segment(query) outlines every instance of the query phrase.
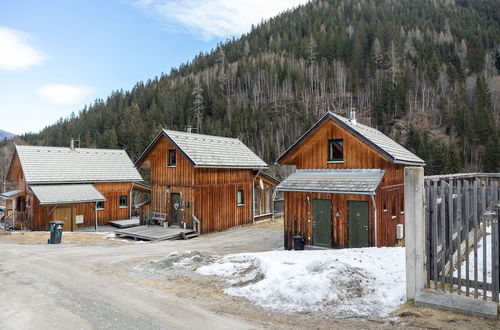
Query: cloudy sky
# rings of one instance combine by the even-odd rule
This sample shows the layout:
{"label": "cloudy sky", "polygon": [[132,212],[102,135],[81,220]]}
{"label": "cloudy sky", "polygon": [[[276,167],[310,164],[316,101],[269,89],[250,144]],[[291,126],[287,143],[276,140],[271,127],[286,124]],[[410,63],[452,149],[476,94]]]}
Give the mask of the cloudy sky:
{"label": "cloudy sky", "polygon": [[105,99],[113,90],[131,88],[136,82],[157,76],[191,59],[200,52],[209,51],[219,42],[249,31],[252,25],[286,10],[307,2],[307,0],[98,0],[18,0],[14,1],[0,1],[0,129],[19,134],[31,131],[35,132],[63,117],[78,112],[97,98]]}

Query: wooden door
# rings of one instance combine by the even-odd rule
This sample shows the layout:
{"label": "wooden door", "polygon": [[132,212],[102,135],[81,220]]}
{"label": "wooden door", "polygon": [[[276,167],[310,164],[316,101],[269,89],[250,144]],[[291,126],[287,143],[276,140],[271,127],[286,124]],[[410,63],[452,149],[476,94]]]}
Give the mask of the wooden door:
{"label": "wooden door", "polygon": [[72,208],[70,207],[58,207],[52,212],[50,221],[63,221],[64,223],[63,227],[63,231],[73,231],[73,215]]}
{"label": "wooden door", "polygon": [[317,246],[326,247],[331,247],[332,218],[331,209],[331,200],[327,199],[313,199],[313,245]]}
{"label": "wooden door", "polygon": [[179,193],[172,193],[171,196],[172,213],[172,218],[173,224],[179,225],[180,226],[182,218],[181,209],[181,194]]}
{"label": "wooden door", "polygon": [[348,224],[349,240],[348,244],[350,248],[354,248],[369,247],[369,219],[368,202],[364,201],[348,201]]}

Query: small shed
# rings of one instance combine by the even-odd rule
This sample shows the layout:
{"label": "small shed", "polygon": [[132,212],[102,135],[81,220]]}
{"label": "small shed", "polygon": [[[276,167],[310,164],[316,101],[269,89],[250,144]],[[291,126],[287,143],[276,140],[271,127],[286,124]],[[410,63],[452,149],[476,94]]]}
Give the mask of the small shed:
{"label": "small shed", "polygon": [[404,208],[404,179],[403,170],[405,166],[425,166],[424,161],[379,131],[375,129],[357,122],[353,112],[350,119],[328,112],[278,158],[276,162],[283,165],[295,165],[297,170],[277,186],[277,190],[284,192],[285,206],[284,214],[285,224],[285,247],[289,249],[293,247],[293,235],[303,235],[306,245],[329,248],[335,248],[379,246],[391,246],[403,242]]}

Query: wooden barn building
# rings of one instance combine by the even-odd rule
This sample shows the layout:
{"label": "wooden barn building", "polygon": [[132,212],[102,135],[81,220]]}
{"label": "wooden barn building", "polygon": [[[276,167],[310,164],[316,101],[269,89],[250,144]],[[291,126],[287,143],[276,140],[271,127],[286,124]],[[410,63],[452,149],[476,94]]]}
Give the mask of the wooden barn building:
{"label": "wooden barn building", "polygon": [[404,212],[404,166],[425,166],[424,161],[376,129],[358,123],[355,118],[355,114],[351,111],[350,119],[328,112],[277,159],[278,164],[296,166],[296,170],[278,186],[277,190],[284,192],[285,205],[284,214],[285,247],[290,250],[293,246],[293,235],[303,235],[305,245],[329,248],[337,248],[379,246],[392,246],[398,244],[403,238]]}
{"label": "wooden barn building", "polygon": [[193,217],[200,221],[200,233],[208,233],[272,217],[272,198],[277,181],[261,171],[268,168],[267,164],[238,139],[167,130],[162,130],[156,137],[136,162],[137,168],[149,168],[151,179],[151,203],[143,206],[143,215],[153,212],[164,213],[169,224],[193,228]]}
{"label": "wooden barn building", "polygon": [[10,216],[14,227],[24,226],[33,230],[47,230],[49,221],[60,220],[66,222],[62,229],[73,231],[80,227],[89,227],[107,224],[107,221],[129,219],[131,215],[131,197],[134,184],[143,180],[124,150],[91,149],[36,146],[23,146],[17,145],[8,172],[8,180],[15,183],[15,190],[0,195],[12,205]]}

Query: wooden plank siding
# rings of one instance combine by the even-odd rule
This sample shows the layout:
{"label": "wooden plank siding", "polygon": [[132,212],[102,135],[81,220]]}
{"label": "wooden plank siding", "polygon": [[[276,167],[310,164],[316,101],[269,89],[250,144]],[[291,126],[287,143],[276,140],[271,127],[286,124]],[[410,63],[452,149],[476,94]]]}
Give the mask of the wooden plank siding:
{"label": "wooden plank siding", "polygon": [[[105,225],[108,221],[130,219],[130,191],[132,184],[131,182],[123,182],[121,183],[95,183],[94,186],[107,199],[104,203],[104,210],[97,210],[98,225]],[[82,203],[70,204],[48,205],[40,205],[38,200],[34,195],[30,188],[27,192],[27,197],[30,200],[28,209],[28,215],[31,215],[31,224],[32,230],[48,230],[48,221],[58,220],[49,215],[50,211],[56,206],[59,208],[64,207],[71,207],[73,210],[73,222],[77,215],[84,215],[84,223],[77,226],[80,227],[90,227],[95,225],[95,203]],[[120,208],[119,203],[119,196],[126,195],[128,198],[128,207]],[[73,229],[77,229],[75,224]]]}
{"label": "wooden plank siding", "polygon": [[[323,123],[294,150],[293,150],[281,161],[281,165],[295,165],[297,169],[381,169],[385,171],[384,176],[376,192],[375,200],[377,212],[377,246],[391,246],[399,243],[396,238],[396,224],[404,224],[404,165],[392,163],[366,142],[362,140],[353,133],[332,120],[328,120]],[[334,194],[329,194],[294,192],[285,192],[285,206],[284,210],[285,228],[285,247],[290,250],[293,246],[292,236],[297,235],[303,235],[305,239],[305,244],[312,244],[312,198],[328,199],[332,200],[332,248],[343,248],[348,247],[348,226],[347,209],[348,201],[368,201],[369,209],[369,218],[370,246],[375,245],[374,234],[373,203],[370,196],[366,195]],[[343,139],[343,162],[328,162],[328,139]],[[334,217],[338,210],[340,217]]]}
{"label": "wooden plank siding", "polygon": [[[252,182],[254,178],[252,169],[202,168],[195,168],[182,152],[165,137],[161,137],[154,146],[150,154],[146,156],[143,165],[150,168],[151,174],[151,204],[147,207],[152,211],[167,213],[167,219],[171,220],[172,216],[171,193],[181,193],[181,204],[182,220],[188,227],[192,227],[192,217],[193,213],[201,222],[201,232],[206,233],[225,229],[252,222]],[[176,149],[176,166],[168,166],[168,149]],[[243,189],[245,205],[238,206],[236,202],[237,189]]]}

